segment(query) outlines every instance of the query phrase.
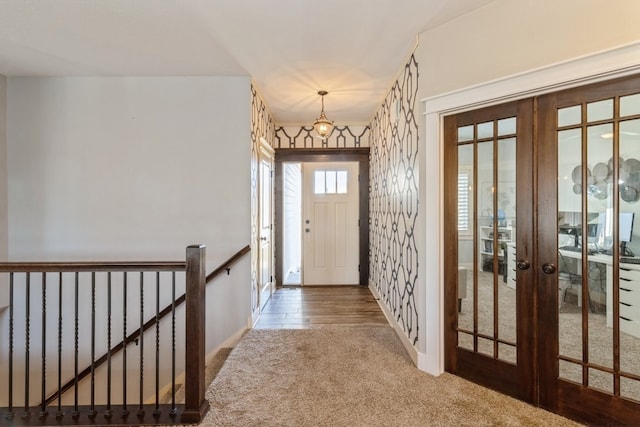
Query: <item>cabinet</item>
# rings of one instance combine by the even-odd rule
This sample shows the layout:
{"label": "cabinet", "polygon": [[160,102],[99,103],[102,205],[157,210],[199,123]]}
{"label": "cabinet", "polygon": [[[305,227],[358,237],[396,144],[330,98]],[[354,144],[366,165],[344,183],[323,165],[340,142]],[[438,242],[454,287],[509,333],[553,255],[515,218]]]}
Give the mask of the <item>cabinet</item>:
{"label": "cabinet", "polygon": [[507,243],[506,247],[507,253],[507,278],[506,285],[514,290],[516,287],[516,246],[514,241]]}
{"label": "cabinet", "polygon": [[637,270],[637,265],[627,267],[622,263],[620,269],[619,292],[619,300],[620,304],[619,308],[620,330],[625,333],[632,335],[636,337],[640,337],[640,271]]}
{"label": "cabinet", "polygon": [[480,268],[484,271],[493,271],[494,265],[494,256],[498,257],[499,274],[503,274],[507,278],[507,264],[509,257],[504,257],[507,253],[507,246],[512,240],[513,229],[510,227],[497,227],[497,235],[498,248],[494,249],[494,226],[480,226],[479,240],[481,260]]}

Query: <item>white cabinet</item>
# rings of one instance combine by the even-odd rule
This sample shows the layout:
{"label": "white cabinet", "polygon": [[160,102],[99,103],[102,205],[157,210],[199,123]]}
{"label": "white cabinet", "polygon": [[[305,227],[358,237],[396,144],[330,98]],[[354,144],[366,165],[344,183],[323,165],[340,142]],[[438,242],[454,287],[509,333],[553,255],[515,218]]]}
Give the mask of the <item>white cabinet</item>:
{"label": "white cabinet", "polygon": [[507,280],[506,285],[514,290],[516,287],[516,247],[515,242],[508,242],[507,245]]}
{"label": "white cabinet", "polygon": [[[480,268],[484,271],[493,271],[494,265],[494,256],[497,256],[498,260],[499,274],[507,275],[507,263],[511,257],[505,258],[508,243],[512,242],[513,238],[513,229],[510,227],[499,227],[495,230],[493,226],[480,226],[479,243],[480,247],[479,249],[481,257],[480,261],[481,263]],[[498,247],[494,249],[494,232],[497,232],[497,239]]]}
{"label": "white cabinet", "polygon": [[620,268],[619,295],[620,306],[619,307],[620,331],[640,338],[640,271],[637,270],[638,265],[626,265],[621,263]]}

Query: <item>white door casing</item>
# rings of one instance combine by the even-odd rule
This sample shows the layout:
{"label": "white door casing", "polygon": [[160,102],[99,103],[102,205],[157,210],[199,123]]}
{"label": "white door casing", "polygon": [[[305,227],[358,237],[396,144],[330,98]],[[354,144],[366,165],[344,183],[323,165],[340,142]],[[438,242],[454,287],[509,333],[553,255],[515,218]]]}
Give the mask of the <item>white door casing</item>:
{"label": "white door casing", "polygon": [[322,163],[304,163],[303,168],[303,216],[302,220],[303,236],[303,285],[351,285],[359,283],[358,264],[359,260],[358,189],[358,162],[324,162]]}

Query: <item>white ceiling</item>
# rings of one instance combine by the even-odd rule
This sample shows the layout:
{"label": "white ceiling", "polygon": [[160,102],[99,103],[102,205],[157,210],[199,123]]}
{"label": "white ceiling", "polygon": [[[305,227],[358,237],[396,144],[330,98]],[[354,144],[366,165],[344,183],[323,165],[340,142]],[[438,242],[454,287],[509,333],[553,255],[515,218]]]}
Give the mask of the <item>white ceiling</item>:
{"label": "white ceiling", "polygon": [[489,3],[494,0],[131,0],[0,0],[0,74],[8,76],[170,76],[251,75],[277,123],[311,123],[319,115],[320,101],[317,90],[327,90],[325,109],[327,116],[337,124],[369,121],[416,44],[417,34]]}

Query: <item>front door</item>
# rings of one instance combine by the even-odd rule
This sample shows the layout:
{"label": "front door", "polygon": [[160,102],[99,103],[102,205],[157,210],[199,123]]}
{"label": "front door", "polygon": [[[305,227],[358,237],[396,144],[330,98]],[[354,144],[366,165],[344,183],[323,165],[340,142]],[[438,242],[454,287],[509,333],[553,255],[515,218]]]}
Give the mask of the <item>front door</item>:
{"label": "front door", "polygon": [[533,289],[531,264],[533,260],[532,220],[531,216],[533,183],[532,174],[533,167],[531,134],[532,120],[532,100],[526,100],[445,118],[446,211],[458,214],[448,215],[445,224],[447,236],[452,236],[446,243],[445,293],[447,317],[445,367],[447,371],[528,401],[533,401],[533,373],[532,369],[534,344],[532,334],[534,307],[531,303]]}
{"label": "front door", "polygon": [[333,163],[303,163],[303,210],[302,214],[303,242],[303,285],[354,285],[359,283],[359,225],[358,162],[335,162]]}

